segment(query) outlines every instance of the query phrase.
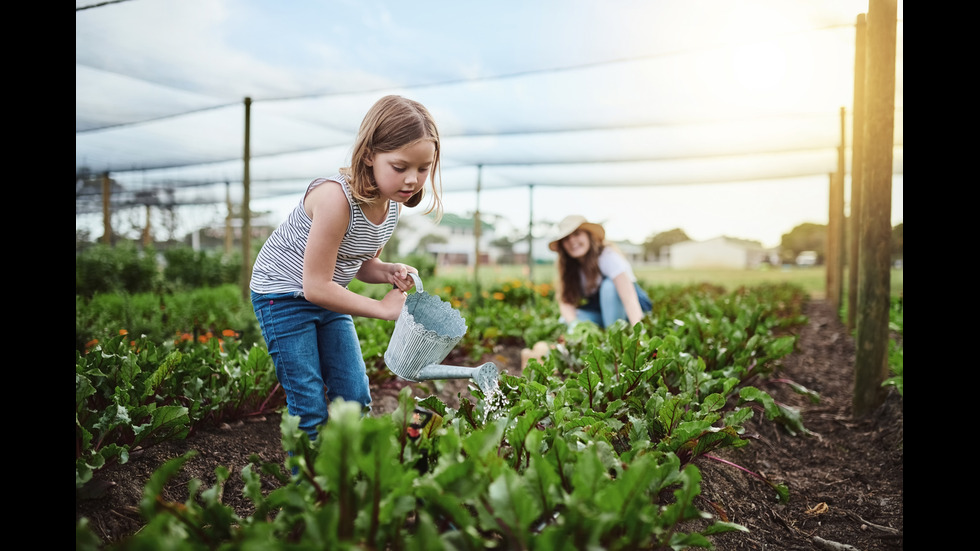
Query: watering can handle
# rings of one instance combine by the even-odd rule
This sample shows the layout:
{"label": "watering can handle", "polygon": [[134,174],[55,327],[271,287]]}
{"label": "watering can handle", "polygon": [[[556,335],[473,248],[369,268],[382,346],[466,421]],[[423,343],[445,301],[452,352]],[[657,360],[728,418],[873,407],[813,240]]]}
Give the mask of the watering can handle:
{"label": "watering can handle", "polygon": [[408,275],[411,276],[414,281],[415,289],[416,287],[416,292],[423,292],[423,286],[422,282],[420,278],[416,273],[412,272],[408,272]]}

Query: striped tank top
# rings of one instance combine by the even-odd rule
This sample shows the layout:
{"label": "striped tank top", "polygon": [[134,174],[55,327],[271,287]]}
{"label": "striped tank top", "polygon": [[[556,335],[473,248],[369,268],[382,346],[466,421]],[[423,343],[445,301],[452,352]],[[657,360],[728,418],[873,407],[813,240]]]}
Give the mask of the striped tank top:
{"label": "striped tank top", "polygon": [[343,175],[338,174],[330,178],[317,178],[309,185],[303,197],[281,225],[273,232],[260,249],[253,266],[249,289],[260,294],[283,293],[297,293],[301,295],[303,290],[302,274],[305,251],[312,223],[304,208],[305,197],[314,188],[328,181],[340,182],[349,203],[350,221],[340,246],[332,280],[345,288],[350,283],[364,262],[374,257],[390,238],[396,226],[399,214],[398,203],[389,200],[388,215],[381,224],[375,224],[368,220],[361,208],[352,198],[348,182]]}

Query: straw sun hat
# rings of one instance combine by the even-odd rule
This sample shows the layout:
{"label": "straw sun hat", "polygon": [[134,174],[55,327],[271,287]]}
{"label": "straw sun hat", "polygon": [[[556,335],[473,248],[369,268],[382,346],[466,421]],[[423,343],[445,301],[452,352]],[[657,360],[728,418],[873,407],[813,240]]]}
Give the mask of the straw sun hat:
{"label": "straw sun hat", "polygon": [[605,232],[603,227],[599,224],[588,222],[584,216],[578,215],[569,215],[562,220],[558,225],[557,233],[549,244],[549,248],[553,251],[558,251],[560,241],[581,228],[589,232],[600,242],[604,241]]}

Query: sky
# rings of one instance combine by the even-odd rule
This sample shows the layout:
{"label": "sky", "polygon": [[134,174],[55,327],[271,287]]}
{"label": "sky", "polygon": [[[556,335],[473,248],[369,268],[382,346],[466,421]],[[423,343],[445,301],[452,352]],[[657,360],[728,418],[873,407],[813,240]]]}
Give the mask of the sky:
{"label": "sky", "polygon": [[[175,201],[203,203],[180,209],[180,232],[223,222],[225,197],[240,201],[243,175],[244,98],[250,97],[251,206],[276,223],[285,217],[312,178],[331,175],[348,163],[353,136],[367,108],[383,94],[394,93],[420,100],[433,114],[442,133],[444,210],[467,217],[479,208],[482,217],[521,233],[533,217],[539,234],[568,214],[578,213],[605,225],[609,238],[636,242],[678,227],[698,241],[725,235],[777,246],[782,236],[801,223],[827,224],[830,173],[836,171],[841,132],[840,108],[849,114],[853,103],[854,21],[870,4],[854,0],[567,0],[472,2],[420,0],[410,3],[375,0],[132,0],[100,2],[76,0],[76,170],[107,171],[129,191],[160,194],[159,188],[173,185]],[[899,1],[891,224],[903,222],[902,5]],[[75,226],[101,236],[101,213],[78,214]],[[116,226],[140,227],[145,208],[114,214]],[[845,119],[845,146],[851,145],[850,119]],[[845,179],[845,213],[850,203],[849,174]]]}

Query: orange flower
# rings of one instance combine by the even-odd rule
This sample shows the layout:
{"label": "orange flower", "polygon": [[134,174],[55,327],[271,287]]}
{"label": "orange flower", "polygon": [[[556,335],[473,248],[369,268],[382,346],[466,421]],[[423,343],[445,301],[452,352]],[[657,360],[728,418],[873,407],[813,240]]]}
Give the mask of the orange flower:
{"label": "orange flower", "polygon": [[493,298],[499,301],[504,301],[505,297],[504,293],[500,292],[494,292],[493,294]]}
{"label": "orange flower", "polygon": [[85,348],[86,352],[93,347],[99,344],[99,340],[97,339],[93,339],[85,343]]}
{"label": "orange flower", "polygon": [[128,334],[128,330],[124,329],[120,329],[119,331],[119,335],[126,335]]}
{"label": "orange flower", "polygon": [[227,329],[223,330],[222,335],[225,337],[238,337],[237,332],[231,329]]}

